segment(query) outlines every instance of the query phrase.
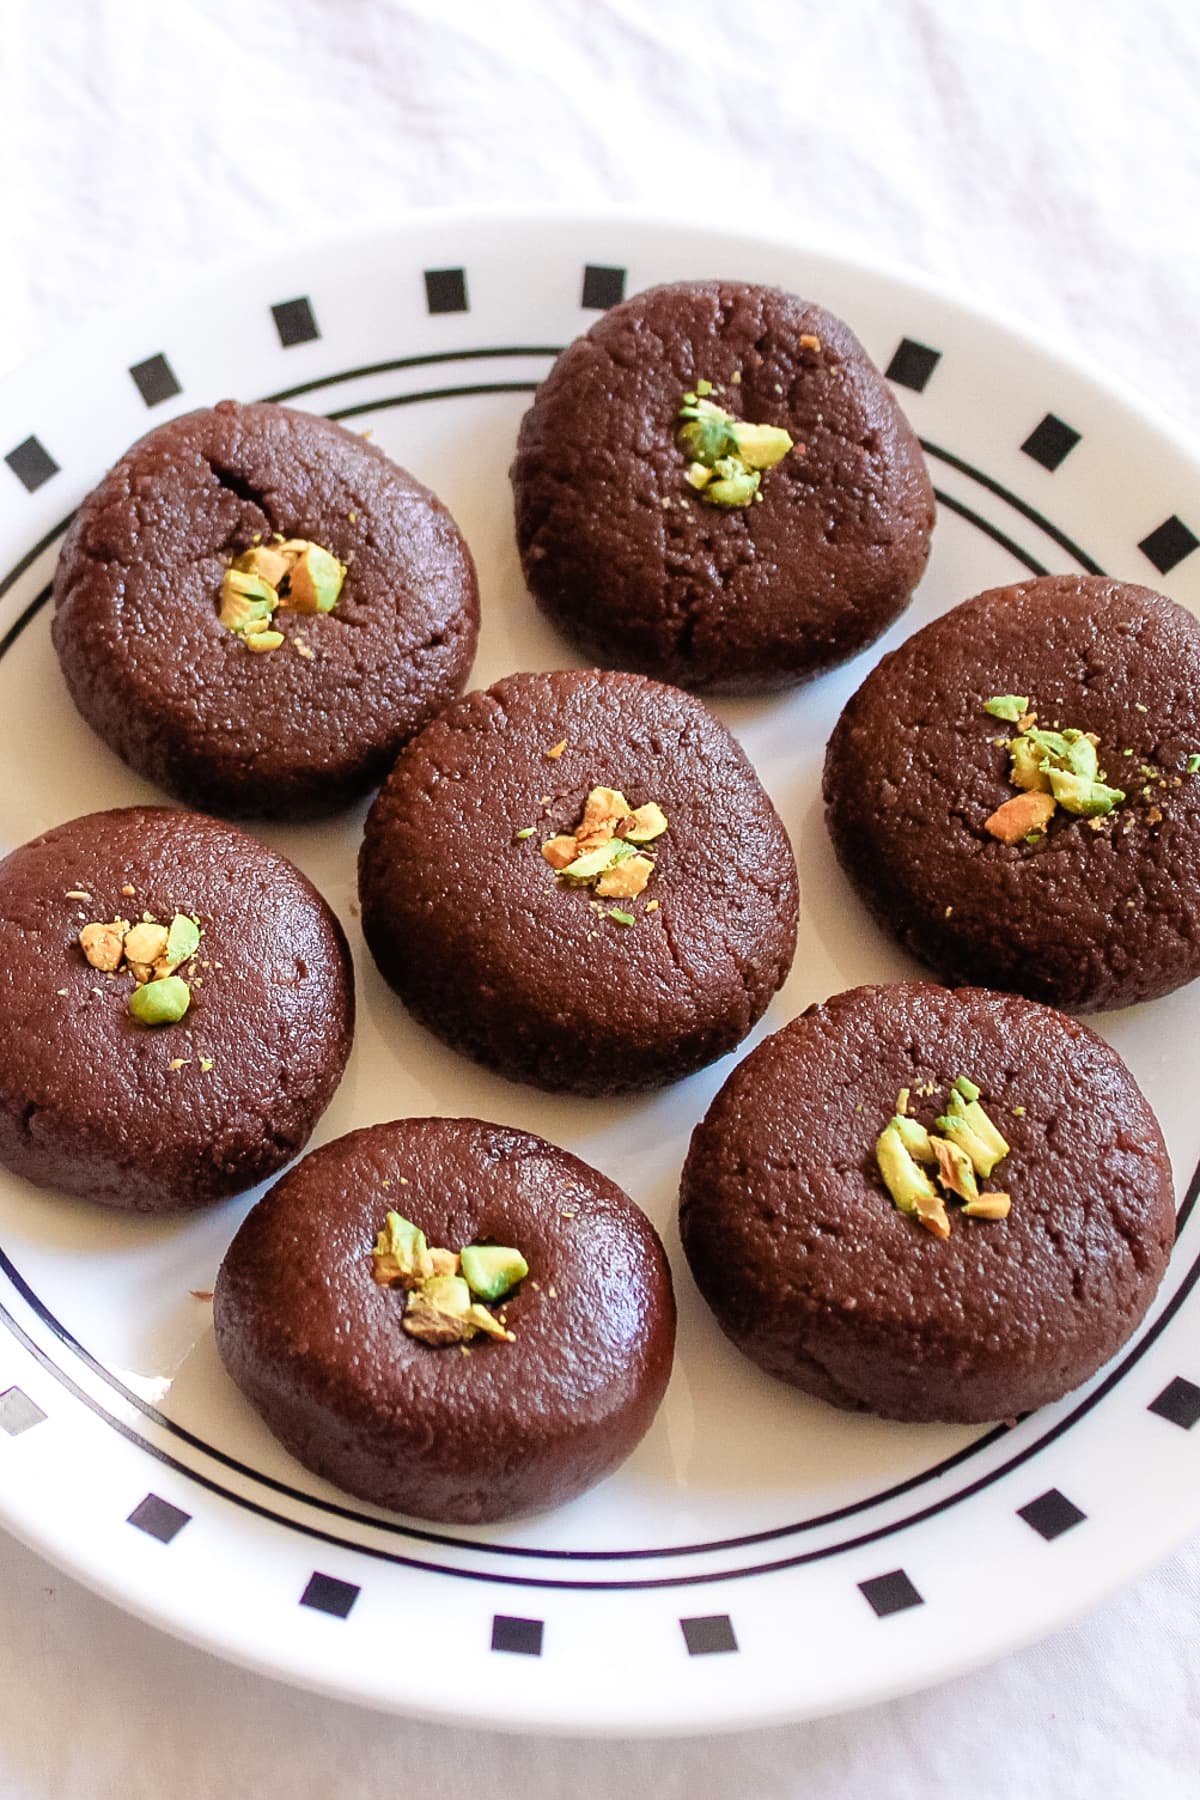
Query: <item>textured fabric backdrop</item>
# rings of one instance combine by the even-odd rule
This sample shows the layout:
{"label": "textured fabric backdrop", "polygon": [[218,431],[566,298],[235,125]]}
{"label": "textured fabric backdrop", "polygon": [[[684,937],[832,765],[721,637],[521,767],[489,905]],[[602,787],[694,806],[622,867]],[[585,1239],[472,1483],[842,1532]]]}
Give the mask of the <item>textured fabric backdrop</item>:
{"label": "textured fabric backdrop", "polygon": [[[182,283],[212,259],[432,204],[631,201],[887,255],[1015,311],[1119,373],[1186,425],[1200,395],[1200,131],[1200,10],[1194,0],[846,0],[819,8],[788,0],[499,0],[436,0],[0,0],[0,370],[134,291]],[[933,1692],[813,1725],[690,1744],[585,1744],[515,1740],[404,1723],[313,1698],[225,1667],[126,1618],[0,1535],[0,1796],[36,1800],[198,1800],[251,1793],[259,1800],[369,1800],[399,1794],[449,1800],[500,1792],[531,1800],[651,1791],[660,1797],[888,1796],[888,1800],[1119,1800],[1200,1796],[1200,1542],[1047,1643]]]}

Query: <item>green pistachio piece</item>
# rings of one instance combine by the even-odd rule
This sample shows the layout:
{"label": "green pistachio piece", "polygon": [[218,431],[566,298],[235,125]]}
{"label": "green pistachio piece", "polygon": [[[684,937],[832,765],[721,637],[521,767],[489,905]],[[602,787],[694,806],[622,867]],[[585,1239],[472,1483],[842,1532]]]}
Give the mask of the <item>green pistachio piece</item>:
{"label": "green pistachio piece", "polygon": [[1065,763],[1070,747],[1069,741],[1065,735],[1057,731],[1032,728],[1024,735],[1042,751],[1045,757]]}
{"label": "green pistachio piece", "polygon": [[919,1213],[922,1203],[927,1205],[938,1200],[937,1192],[931,1180],[913,1158],[905,1144],[898,1127],[898,1120],[894,1117],[877,1139],[876,1148],[877,1165],[893,1201],[900,1210],[912,1214]]}
{"label": "green pistachio piece", "polygon": [[905,1114],[897,1114],[892,1121],[905,1148],[916,1161],[932,1165],[936,1160],[929,1132],[917,1120]]}
{"label": "green pistachio piece", "polygon": [[668,821],[658,804],[649,802],[634,810],[629,816],[629,821],[620,834],[625,841],[635,844],[644,844],[655,840],[668,829]]}
{"label": "green pistachio piece", "polygon": [[615,837],[596,848],[577,858],[560,871],[563,876],[573,880],[588,881],[619,863],[636,854],[635,846]]}
{"label": "green pistachio piece", "polygon": [[980,1099],[981,1090],[976,1084],[964,1075],[959,1075],[953,1084],[954,1089],[968,1102],[974,1102]]}
{"label": "green pistachio piece", "polygon": [[1066,811],[1078,816],[1091,818],[1105,815],[1126,798],[1125,791],[1106,786],[1098,780],[1071,773],[1067,770],[1051,768],[1049,774],[1051,790],[1056,800]]}
{"label": "green pistachio piece", "polygon": [[721,459],[715,466],[715,477],[703,490],[703,499],[710,504],[732,507],[747,507],[753,500],[760,486],[761,477],[757,470],[748,470],[729,459]]}
{"label": "green pistachio piece", "polygon": [[274,588],[260,576],[231,568],[226,570],[222,580],[221,595],[220,623],[234,633],[244,633],[248,625],[256,621],[269,621],[278,603],[278,597]]}
{"label": "green pistachio piece", "polygon": [[986,1178],[994,1168],[1009,1152],[1010,1147],[978,1100],[967,1101],[957,1089],[949,1095],[947,1114],[936,1121],[938,1129],[965,1150],[979,1175]]}
{"label": "green pistachio piece", "polygon": [[684,478],[691,487],[698,491],[703,491],[709,484],[713,478],[713,470],[700,461],[692,461],[686,470]]}
{"label": "green pistachio piece", "polygon": [[764,470],[773,467],[793,448],[793,440],[787,431],[781,428],[736,421],[731,429],[738,457],[749,469]]}
{"label": "green pistachio piece", "polygon": [[684,422],[678,430],[676,440],[679,447],[692,461],[710,467],[734,449],[732,430],[734,422],[729,412],[703,397],[686,397],[678,415]]}
{"label": "green pistachio piece", "polygon": [[635,915],[629,913],[617,908],[611,908],[608,913],[608,917],[614,921],[624,926],[633,926],[636,922]]}
{"label": "green pistachio piece", "polygon": [[1200,753],[1190,753],[1187,759],[1186,766],[1186,772],[1190,774],[1200,772]]}
{"label": "green pistachio piece", "polygon": [[1029,698],[1011,695],[992,696],[985,702],[984,710],[992,716],[1008,722],[1015,723],[1029,711]]}
{"label": "green pistachio piece", "polygon": [[291,610],[307,614],[326,613],[333,609],[341,593],[347,567],[318,544],[308,542],[291,566],[287,592],[283,603]]}
{"label": "green pistachio piece", "polygon": [[135,989],[128,999],[128,1011],[144,1025],[152,1026],[179,1022],[187,1013],[190,1003],[190,990],[186,982],[174,974],[150,981]]}
{"label": "green pistachio piece", "polygon": [[201,932],[194,919],[182,913],[176,913],[169,926],[165,955],[170,972],[191,959],[199,948]]}
{"label": "green pistachio piece", "polygon": [[1027,736],[1021,736],[1009,741],[1010,764],[1010,779],[1015,786],[1026,791],[1050,792],[1050,781],[1045,766],[1045,755],[1041,748]]}
{"label": "green pistachio piece", "polygon": [[1068,746],[1065,761],[1067,771],[1090,783],[1098,778],[1098,760],[1096,747],[1087,735],[1077,731],[1068,731],[1063,734]]}
{"label": "green pistachio piece", "polygon": [[969,1159],[976,1173],[986,1179],[1000,1159],[989,1151],[988,1147],[971,1129],[966,1120],[960,1115],[946,1114],[936,1120],[937,1129],[948,1141],[962,1150]]}
{"label": "green pistachio piece", "polygon": [[373,1251],[375,1279],[383,1285],[400,1284],[410,1289],[433,1277],[434,1268],[424,1232],[396,1212],[388,1210],[384,1228],[379,1232]]}
{"label": "green pistachio piece", "polygon": [[492,1245],[471,1245],[462,1250],[460,1260],[462,1274],[474,1295],[482,1300],[492,1302],[499,1300],[529,1274],[529,1266],[518,1250],[507,1247]]}

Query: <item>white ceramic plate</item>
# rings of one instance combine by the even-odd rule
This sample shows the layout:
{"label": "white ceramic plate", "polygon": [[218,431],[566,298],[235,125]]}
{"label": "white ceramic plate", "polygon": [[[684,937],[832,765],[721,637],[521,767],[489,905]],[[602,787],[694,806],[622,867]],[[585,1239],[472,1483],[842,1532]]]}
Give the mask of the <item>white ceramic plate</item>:
{"label": "white ceramic plate", "polygon": [[[658,1096],[613,1104],[547,1097],[476,1070],[412,1025],[364,955],[353,900],[359,812],[333,823],[262,832],[313,876],[340,914],[356,951],[361,1025],[349,1072],[317,1138],[407,1113],[471,1114],[537,1130],[601,1167],[647,1208],[671,1249],[682,1311],[677,1360],[667,1401],[649,1437],[618,1475],[561,1512],[493,1529],[441,1531],[362,1506],[306,1473],[278,1447],[222,1372],[203,1299],[250,1198],[180,1222],[118,1217],[0,1178],[0,1516],[11,1529],[84,1581],[156,1624],[261,1671],[380,1707],[495,1726],[584,1732],[701,1731],[817,1714],[937,1680],[1049,1630],[1171,1546],[1199,1517],[1200,1228],[1187,1212],[1166,1285],[1136,1341],[1086,1388],[1013,1428],[907,1427],[841,1414],[772,1383],[735,1354],[696,1297],[679,1253],[673,1202],[688,1135],[731,1066],[723,1063]],[[513,547],[507,474],[518,418],[555,352],[617,298],[660,280],[717,275],[784,284],[846,316],[891,378],[927,449],[942,507],[930,569],[912,609],[875,650],[795,696],[723,705],[793,834],[804,892],[794,973],[751,1042],[831,991],[914,972],[871,924],[834,865],[817,804],[822,747],[841,706],[877,655],[957,599],[1029,571],[1102,569],[1156,585],[1200,611],[1200,466],[1187,446],[1130,400],[1028,337],[899,275],[782,244],[615,216],[487,219],[433,215],[385,233],[281,254],[96,328],[0,388],[0,849],[92,808],[157,798],[95,740],[69,704],[49,643],[47,585],[70,511],[127,443],[174,413],[231,395],[280,398],[353,422],[440,492],[464,529],[480,567],[485,625],[473,683],[573,659],[526,599]],[[1102,1020],[1166,1128],[1182,1195],[1200,1156],[1198,992]]]}

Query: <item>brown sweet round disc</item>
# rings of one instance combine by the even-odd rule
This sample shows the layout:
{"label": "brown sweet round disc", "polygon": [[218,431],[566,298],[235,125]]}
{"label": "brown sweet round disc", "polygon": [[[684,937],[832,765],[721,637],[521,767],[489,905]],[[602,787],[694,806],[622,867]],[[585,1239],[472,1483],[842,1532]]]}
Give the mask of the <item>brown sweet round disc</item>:
{"label": "brown sweet round disc", "polygon": [[[587,670],[514,675],[453,705],[403,752],[368,816],[359,872],[366,940],[383,974],[417,1018],[455,1047],[516,1079],[587,1094],[631,1090],[675,1080],[732,1049],[755,1024],[788,971],[796,941],[797,881],[794,858],[781,822],[746,757],[721,722],[697,699],[641,676]],[[666,814],[668,830],[645,848],[655,867],[643,892],[629,900],[569,886],[544,859],[543,844],[578,827],[591,789],[617,789],[634,809],[653,801]]]}
{"label": "brown sweet round disc", "polygon": [[[253,1209],[230,1246],[215,1287],[214,1317],[218,1349],[230,1374],[288,1449],[306,1466],[364,1500],[434,1520],[480,1523],[549,1508],[577,1496],[613,1470],[639,1442],[654,1418],[671,1369],[676,1317],[669,1268],[653,1226],[619,1188],[579,1159],[530,1134],[475,1119],[409,1119],[356,1131],[310,1154]],[[524,1255],[530,1274],[492,1311],[503,1316],[513,1340],[433,1345],[408,1335],[402,1326],[406,1293],[376,1282],[371,1251],[391,1207],[425,1232],[429,1245],[455,1251],[477,1242],[503,1243]]]}
{"label": "brown sweet round disc", "polygon": [[[473,656],[478,626],[478,591],[470,554],[451,517],[434,495],[363,438],[324,418],[272,404],[224,403],[168,421],[134,445],[85,500],[63,546],[55,577],[54,641],[71,695],[88,724],[135,770],[192,805],[228,816],[300,817],[342,806],[378,784],[402,744],[462,688]],[[235,556],[275,533],[316,542],[348,566],[334,610],[313,616],[281,609],[272,621],[286,642],[257,655],[219,621],[222,573]]]}
{"label": "brown sweet round disc", "polygon": [[[1037,579],[983,593],[933,621],[880,663],[848,703],[829,743],[824,779],[828,823],[840,861],[881,923],[949,982],[984,982],[1079,1012],[1118,1007],[1163,995],[1200,974],[1200,772],[1189,772],[1189,758],[1200,751],[1200,621],[1177,604],[1145,588],[1101,578],[1071,575]],[[1027,697],[1039,728],[1072,728],[1097,735],[1100,768],[1126,798],[1105,817],[1089,820],[1059,809],[1033,841],[1001,842],[986,829],[989,816],[1016,795],[1006,743],[1018,726],[987,714],[989,697]]]}
{"label": "brown sweet round disc", "polygon": [[[1088,1378],[1122,1346],[1141,1320],[1163,1276],[1175,1233],[1171,1170],[1161,1131],[1143,1095],[1115,1051],[1082,1023],[1013,995],[913,982],[855,989],[817,1005],[764,1042],[735,1069],[694,1134],[681,1185],[682,1243],[699,1288],[731,1341],[769,1373],[837,1405],[911,1421],[981,1422],[1012,1417],[1056,1399]],[[932,1132],[960,1075],[977,1084],[983,1109],[1011,1148],[980,1188],[1010,1194],[1011,1210],[1005,1219],[977,1220],[948,1202],[950,1236],[941,1240],[893,1203],[876,1163],[876,1141],[908,1087],[910,1113]]]}
{"label": "brown sweet round disc", "polygon": [[[522,422],[513,472],[518,542],[527,581],[538,603],[589,656],[606,665],[637,669],[689,688],[751,691],[789,686],[842,661],[872,642],[902,612],[925,567],[935,515],[934,498],[919,445],[884,379],[847,325],[820,307],[777,289],[724,281],[696,281],[655,287],[614,308],[562,353]],[[757,501],[741,508],[709,504],[685,480],[689,460],[676,443],[680,405],[701,378],[716,385],[712,400],[743,421],[785,428],[796,447],[763,475]]]}
{"label": "brown sweet round disc", "polygon": [[[231,1196],[272,1175],[302,1148],[337,1086],[350,1051],[354,1018],[352,965],[340,926],[319,894],[292,864],[229,824],[166,808],[130,807],[77,818],[12,851],[0,868],[0,1162],[30,1181],[115,1207],[144,1212],[178,1212]],[[90,965],[78,940],[87,923],[169,922],[176,913],[198,916],[202,933],[198,950],[177,973],[191,988],[190,1010],[176,1023],[150,1026],[131,1015],[128,1003],[137,981],[127,967],[111,973]]]}

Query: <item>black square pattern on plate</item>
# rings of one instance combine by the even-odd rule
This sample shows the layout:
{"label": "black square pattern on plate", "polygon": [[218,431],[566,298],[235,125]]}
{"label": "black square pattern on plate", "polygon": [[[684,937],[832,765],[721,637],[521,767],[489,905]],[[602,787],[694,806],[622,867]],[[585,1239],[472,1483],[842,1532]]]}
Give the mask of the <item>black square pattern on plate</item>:
{"label": "black square pattern on plate", "polygon": [[282,347],[291,347],[318,339],[320,334],[310,300],[305,296],[272,305],[271,310]]}
{"label": "black square pattern on plate", "polygon": [[147,407],[153,407],[181,393],[182,387],[165,356],[159,353],[131,367],[129,371]]}
{"label": "black square pattern on plate", "polygon": [[14,1386],[0,1394],[0,1427],[7,1435],[15,1437],[45,1420],[47,1416],[37,1404],[18,1387]]}
{"label": "black square pattern on plate", "polygon": [[462,267],[424,271],[424,279],[428,312],[434,315],[469,311],[465,272]]}
{"label": "black square pattern on plate", "polygon": [[1021,445],[1021,450],[1046,469],[1052,472],[1056,470],[1080,440],[1081,434],[1054,414],[1047,413]]}
{"label": "black square pattern on plate", "polygon": [[877,1616],[882,1618],[891,1614],[924,1604],[924,1599],[904,1570],[896,1570],[860,1583],[859,1588]]}
{"label": "black square pattern on plate", "polygon": [[10,468],[30,493],[34,492],[59,471],[59,466],[36,436],[30,436],[5,455],[4,459]]}
{"label": "black square pattern on plate", "polygon": [[300,1599],[300,1605],[343,1619],[349,1615],[361,1591],[358,1586],[319,1572],[313,1572]]}
{"label": "black square pattern on plate", "polygon": [[1148,1410],[1167,1421],[1190,1431],[1200,1420],[1200,1387],[1185,1378],[1175,1377],[1149,1405]]}
{"label": "black square pattern on plate", "polygon": [[731,1619],[728,1615],[712,1615],[680,1619],[680,1623],[689,1657],[694,1656],[736,1652],[738,1646]]}
{"label": "black square pattern on plate", "polygon": [[1200,541],[1187,525],[1175,515],[1171,515],[1137,545],[1161,574],[1168,574],[1200,545]]}
{"label": "black square pattern on plate", "polygon": [[491,1647],[493,1651],[540,1657],[542,1653],[544,1624],[543,1620],[503,1615],[494,1615],[492,1624]]}
{"label": "black square pattern on plate", "polygon": [[587,264],[584,271],[581,300],[581,306],[586,309],[605,310],[622,302],[624,295],[626,272],[624,268]]}
{"label": "black square pattern on plate", "polygon": [[128,1516],[127,1522],[164,1544],[169,1544],[190,1521],[191,1515],[152,1493],[147,1495]]}
{"label": "black square pattern on plate", "polygon": [[900,342],[885,372],[887,378],[898,384],[919,392],[925,389],[940,359],[942,352],[906,337]]}
{"label": "black square pattern on plate", "polygon": [[1057,1489],[1050,1489],[1018,1510],[1018,1515],[1044,1539],[1051,1541],[1085,1520],[1086,1514]]}

